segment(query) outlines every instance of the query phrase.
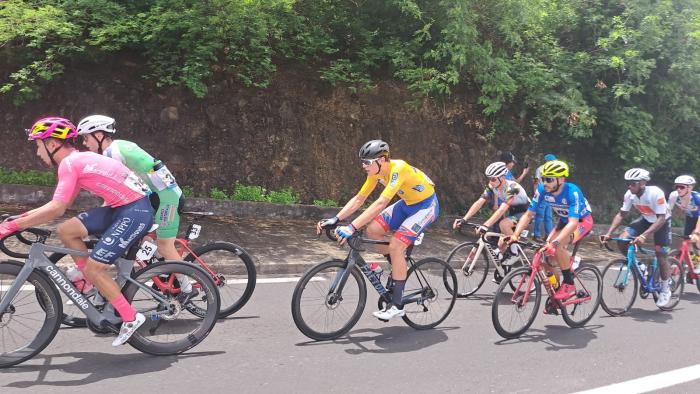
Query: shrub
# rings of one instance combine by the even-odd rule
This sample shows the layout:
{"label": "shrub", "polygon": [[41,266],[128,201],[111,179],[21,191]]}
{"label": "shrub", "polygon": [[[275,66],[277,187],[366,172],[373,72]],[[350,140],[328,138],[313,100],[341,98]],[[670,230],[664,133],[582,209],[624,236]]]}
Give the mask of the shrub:
{"label": "shrub", "polygon": [[266,190],[260,186],[254,186],[244,185],[237,181],[234,187],[234,191],[232,195],[232,199],[238,201],[245,201],[264,202],[269,200],[265,194]]}
{"label": "shrub", "polygon": [[210,190],[210,197],[216,199],[220,199],[222,200],[229,199],[229,197],[224,190],[221,190],[215,187]]}
{"label": "shrub", "polygon": [[184,196],[187,197],[195,197],[195,194],[192,186],[182,186],[181,188]]}
{"label": "shrub", "polygon": [[29,185],[50,186],[54,186],[56,183],[56,173],[49,171],[23,170],[13,170],[0,167],[0,184],[18,184]]}
{"label": "shrub", "polygon": [[290,188],[283,189],[279,191],[271,191],[268,196],[268,201],[273,203],[280,204],[295,204],[299,202],[299,199],[295,192]]}
{"label": "shrub", "polygon": [[315,200],[313,201],[313,205],[320,207],[338,207],[338,203],[335,201],[331,199],[321,199],[319,200]]}

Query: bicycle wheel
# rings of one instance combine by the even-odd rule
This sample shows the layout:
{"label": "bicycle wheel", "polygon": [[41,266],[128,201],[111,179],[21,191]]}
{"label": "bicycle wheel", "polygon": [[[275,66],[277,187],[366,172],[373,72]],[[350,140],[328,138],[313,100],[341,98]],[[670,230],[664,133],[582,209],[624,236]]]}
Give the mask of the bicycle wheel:
{"label": "bicycle wheel", "polygon": [[[87,327],[87,320],[79,307],[62,292],[59,292],[61,299],[63,310],[62,324],[72,327]],[[49,260],[56,265],[74,264],[71,256],[61,253],[53,253],[49,256]],[[90,302],[93,302],[95,291],[93,295],[85,294],[86,299],[90,300]]]}
{"label": "bicycle wheel", "polygon": [[232,243],[220,241],[216,241],[197,248],[187,255],[183,260],[194,262],[207,267],[214,272],[213,278],[218,287],[220,298],[220,318],[227,317],[241,309],[249,300],[255,288],[256,282],[256,269],[252,257],[242,248]]}
{"label": "bicycle wheel", "polygon": [[574,279],[577,289],[576,295],[570,299],[565,301],[568,303],[577,299],[585,299],[590,297],[590,299],[576,303],[561,306],[563,320],[569,327],[576,328],[584,326],[587,322],[591,320],[600,305],[602,289],[602,277],[600,272],[594,265],[586,263],[581,263],[574,273]]}
{"label": "bicycle wheel", "polygon": [[415,329],[428,329],[433,328],[445,320],[453,308],[456,301],[456,295],[448,289],[457,287],[457,280],[454,270],[443,260],[432,257],[428,257],[417,262],[408,270],[406,283],[403,294],[404,314],[403,319],[407,324]]}
{"label": "bicycle wheel", "polygon": [[319,264],[311,268],[301,277],[294,290],[291,305],[293,319],[298,329],[306,336],[315,340],[328,340],[337,338],[348,332],[358,321],[365,307],[367,291],[363,276],[357,267],[353,267],[343,288],[336,289],[337,282],[347,266],[347,262],[339,259],[333,259]]}
{"label": "bicycle wheel", "polygon": [[[456,294],[458,298],[463,298],[473,294],[482,286],[488,273],[489,261],[485,255],[488,252],[484,249],[477,257],[475,254],[479,244],[475,242],[466,242],[455,247],[448,256],[447,263],[456,273],[458,282]],[[451,294],[455,292],[450,286],[447,290]]]}
{"label": "bicycle wheel", "polygon": [[[541,302],[542,290],[538,277],[533,274],[531,267],[523,267],[512,270],[501,282],[496,292],[492,306],[492,322],[498,334],[507,339],[516,338],[525,333],[534,321]],[[533,281],[533,288],[529,291],[525,290],[531,277]]]}
{"label": "bicycle wheel", "polygon": [[[53,283],[41,271],[34,271],[29,276],[11,302],[7,310],[0,312],[0,368],[12,366],[28,360],[43,350],[52,340],[56,334],[61,324],[62,307],[58,291]],[[0,300],[4,299],[9,289],[16,280],[24,264],[13,261],[0,261]]]}
{"label": "bicycle wheel", "polygon": [[[670,301],[666,306],[657,308],[665,311],[669,311],[676,307],[679,302],[684,289],[684,267],[676,258],[669,256],[668,261],[671,266],[671,277],[670,275],[671,282],[670,286],[672,294]],[[658,269],[654,276],[655,283],[659,283],[660,279],[660,273]],[[654,301],[657,301],[658,297],[657,293],[653,293]]]}
{"label": "bicycle wheel", "polygon": [[[219,309],[219,298],[217,288],[209,274],[200,268],[189,263],[178,261],[165,261],[150,265],[132,274],[132,278],[145,287],[140,287],[129,281],[121,291],[132,306],[147,317],[146,321],[133,335],[128,341],[131,346],[142,352],[155,355],[171,355],[181,353],[195,346],[207,337],[217,322]],[[203,318],[184,312],[185,307],[176,300],[177,293],[173,293],[173,289],[167,288],[159,290],[153,288],[153,281],[162,276],[169,277],[176,274],[185,275],[199,290],[198,296],[187,301],[199,309],[207,311]],[[155,298],[154,293],[166,299],[165,303]]]}
{"label": "bicycle wheel", "polygon": [[638,292],[639,282],[635,273],[628,265],[627,259],[617,259],[608,264],[604,269],[602,275],[602,290],[601,305],[605,311],[611,316],[619,316],[629,311],[634,303]]}

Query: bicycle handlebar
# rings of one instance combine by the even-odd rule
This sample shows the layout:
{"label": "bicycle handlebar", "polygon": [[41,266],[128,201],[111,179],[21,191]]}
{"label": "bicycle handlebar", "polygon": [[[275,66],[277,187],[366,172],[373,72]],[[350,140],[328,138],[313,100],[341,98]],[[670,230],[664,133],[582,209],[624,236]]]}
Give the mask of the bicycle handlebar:
{"label": "bicycle handlebar", "polygon": [[[0,239],[0,251],[11,257],[16,258],[24,259],[28,258],[28,254],[15,252],[11,250],[7,247],[6,242],[9,238],[15,237],[22,243],[26,245],[30,245],[34,243],[44,243],[51,236],[51,232],[52,231],[40,228],[28,228],[4,238]],[[32,234],[32,236],[28,236],[25,234]]]}

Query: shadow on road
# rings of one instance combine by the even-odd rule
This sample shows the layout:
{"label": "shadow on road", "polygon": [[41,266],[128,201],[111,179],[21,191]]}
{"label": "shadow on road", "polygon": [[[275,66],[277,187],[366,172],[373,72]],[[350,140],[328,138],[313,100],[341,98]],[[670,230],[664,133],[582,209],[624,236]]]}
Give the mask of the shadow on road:
{"label": "shadow on road", "polygon": [[[376,329],[361,329],[350,332],[346,337],[328,342],[306,342],[297,344],[297,346],[342,345],[352,345],[353,347],[344,350],[345,352],[352,355],[357,355],[365,353],[385,354],[410,352],[417,351],[448,340],[447,331],[458,329],[460,327],[441,327],[429,330],[416,330],[410,327],[396,326]],[[369,345],[373,343],[374,346]]]}
{"label": "shadow on road", "polygon": [[515,345],[523,343],[540,342],[547,344],[546,350],[555,351],[577,349],[585,348],[591,340],[597,338],[596,330],[604,326],[602,325],[589,325],[581,328],[573,329],[563,325],[547,325],[544,330],[536,329],[529,329],[527,333],[516,339],[503,339],[494,343],[499,346],[508,345]]}
{"label": "shadow on road", "polygon": [[[75,352],[44,356],[40,355],[34,358],[36,360],[43,359],[44,363],[40,365],[21,365],[5,370],[9,372],[38,372],[36,379],[29,381],[18,381],[9,383],[4,387],[26,388],[38,386],[59,386],[63,387],[80,386],[111,379],[119,379],[126,376],[146,374],[153,372],[165,370],[175,364],[181,359],[196,357],[206,357],[226,353],[222,351],[214,351],[210,352],[194,352],[170,356],[154,356],[140,353],[115,355],[109,353],[87,352]],[[58,380],[54,381],[46,380],[46,375],[52,371],[57,371],[62,376],[69,378],[71,374],[76,376],[71,380]]]}

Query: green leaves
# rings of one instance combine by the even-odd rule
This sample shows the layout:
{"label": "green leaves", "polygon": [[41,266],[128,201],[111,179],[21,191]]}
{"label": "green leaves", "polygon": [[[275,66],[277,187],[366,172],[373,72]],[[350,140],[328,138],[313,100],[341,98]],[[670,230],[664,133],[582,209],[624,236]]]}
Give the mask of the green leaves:
{"label": "green leaves", "polygon": [[700,0],[585,1],[565,0],[365,0],[344,1],[328,0],[11,0],[0,2],[0,64],[6,65],[0,73],[0,94],[10,95],[17,104],[39,97],[42,87],[60,76],[74,60],[98,64],[118,58],[121,50],[141,54],[149,67],[141,72],[158,86],[187,87],[197,98],[206,96],[215,77],[232,78],[249,87],[266,88],[280,65],[299,62],[316,71],[319,80],[357,92],[373,88],[380,79],[392,78],[401,82],[416,95],[416,103],[427,97],[443,99],[457,91],[473,93],[494,138],[502,131],[526,124],[532,137],[556,137],[569,145],[585,141],[619,155],[621,165],[648,161],[665,168],[675,168],[679,161],[660,153],[675,148],[669,144],[679,134],[690,140],[684,146],[694,146],[700,118]]}

